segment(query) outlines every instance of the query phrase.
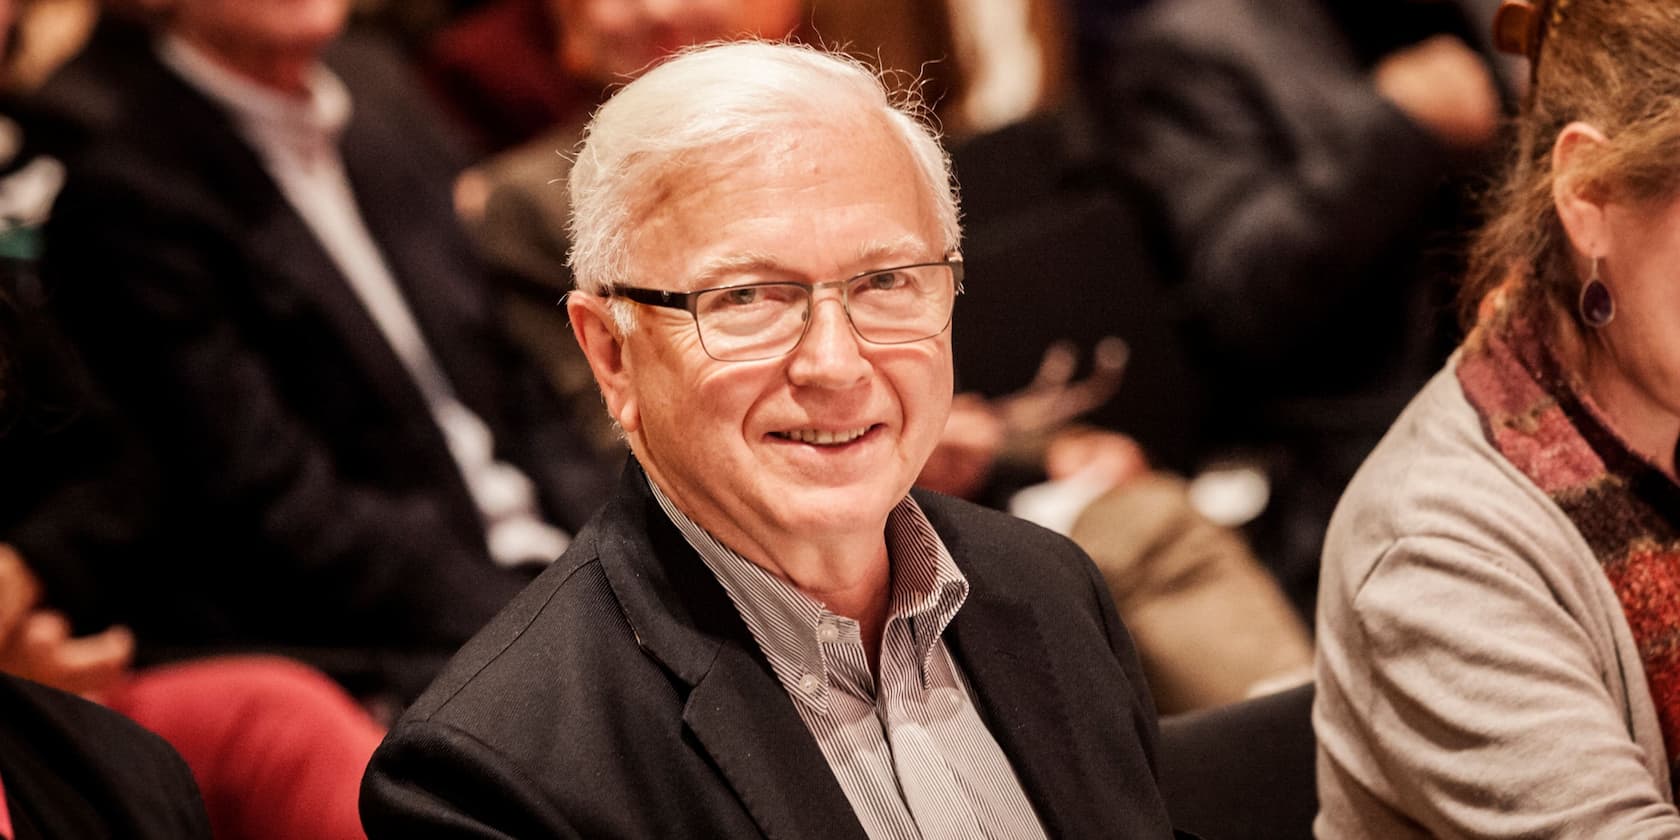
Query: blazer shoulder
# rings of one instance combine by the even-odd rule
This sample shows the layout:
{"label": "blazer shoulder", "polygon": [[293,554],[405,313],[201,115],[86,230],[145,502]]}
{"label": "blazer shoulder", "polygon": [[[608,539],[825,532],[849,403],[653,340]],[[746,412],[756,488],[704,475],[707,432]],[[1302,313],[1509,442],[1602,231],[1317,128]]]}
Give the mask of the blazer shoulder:
{"label": "blazer shoulder", "polygon": [[990,582],[1022,591],[1034,592],[1044,587],[1088,589],[1097,572],[1087,553],[1066,536],[1001,511],[939,494],[916,490],[913,494],[960,568],[968,575],[978,575]]}
{"label": "blazer shoulder", "polygon": [[1005,512],[953,497],[917,489],[911,494],[948,545],[954,539],[968,545],[980,540],[993,542],[1000,551],[1025,550],[1048,551],[1057,555],[1083,556],[1083,551],[1066,536]]}
{"label": "blazer shoulder", "polygon": [[[403,717],[413,719],[429,719],[458,699],[475,683],[498,669],[515,668],[558,643],[578,641],[572,633],[560,633],[558,638],[552,637],[557,631],[587,622],[610,622],[611,614],[599,611],[601,596],[611,598],[593,530],[586,528],[561,557],[542,572],[451,658],[450,662]],[[578,614],[580,609],[589,613],[588,617]]]}

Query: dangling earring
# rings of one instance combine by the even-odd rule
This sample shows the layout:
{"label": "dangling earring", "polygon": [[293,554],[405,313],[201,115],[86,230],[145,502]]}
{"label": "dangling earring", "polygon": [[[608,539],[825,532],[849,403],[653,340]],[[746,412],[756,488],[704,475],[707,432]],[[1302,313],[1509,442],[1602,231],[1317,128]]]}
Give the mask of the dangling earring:
{"label": "dangling earring", "polygon": [[1578,301],[1578,312],[1584,324],[1595,329],[1600,329],[1612,323],[1616,313],[1615,303],[1608,287],[1600,278],[1600,266],[1601,258],[1595,256],[1592,263],[1591,274],[1588,280],[1582,287]]}

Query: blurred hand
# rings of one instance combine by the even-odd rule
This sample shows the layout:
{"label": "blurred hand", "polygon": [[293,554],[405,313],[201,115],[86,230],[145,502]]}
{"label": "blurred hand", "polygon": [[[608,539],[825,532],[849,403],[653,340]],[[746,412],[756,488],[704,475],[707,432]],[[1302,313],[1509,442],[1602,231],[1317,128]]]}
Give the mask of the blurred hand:
{"label": "blurred hand", "polygon": [[10,546],[0,545],[0,671],[95,699],[115,686],[127,671],[134,652],[134,637],[126,628],[116,627],[86,637],[71,637],[69,621],[57,612],[35,608],[41,586],[20,557]]}
{"label": "blurred hand", "polygon": [[0,651],[0,670],[71,693],[98,700],[125,676],[133,655],[134,640],[130,631],[122,627],[112,627],[100,633],[82,637],[71,637],[69,622],[59,613],[44,610],[31,613]]}
{"label": "blurred hand", "polygon": [[1479,55],[1455,36],[1438,35],[1390,54],[1373,71],[1373,81],[1379,93],[1450,148],[1468,150],[1482,147],[1492,140],[1498,128],[1500,101],[1493,76]]}
{"label": "blurred hand", "polygon": [[482,169],[475,167],[463,171],[457,178],[453,186],[453,202],[458,218],[470,224],[477,224],[483,221],[492,192],[492,182]]}
{"label": "blurred hand", "polygon": [[1142,447],[1128,436],[1106,430],[1086,428],[1073,428],[1057,434],[1049,443],[1045,456],[1045,470],[1051,480],[1060,480],[1083,474],[1099,479],[1112,489],[1148,473],[1151,469]]}
{"label": "blurred hand", "polygon": [[950,415],[941,438],[925,465],[917,481],[918,486],[959,497],[970,497],[981,489],[1003,446],[1005,429],[1004,423],[984,399],[974,394],[959,394],[954,398]]}
{"label": "blurred hand", "polygon": [[16,628],[32,610],[40,597],[40,584],[11,545],[0,544],[0,643],[10,638]]}

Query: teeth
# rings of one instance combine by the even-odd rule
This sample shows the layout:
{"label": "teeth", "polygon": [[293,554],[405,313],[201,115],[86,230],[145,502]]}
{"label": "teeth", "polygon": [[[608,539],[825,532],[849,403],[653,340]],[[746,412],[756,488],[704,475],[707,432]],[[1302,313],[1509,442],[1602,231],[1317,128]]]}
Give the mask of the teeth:
{"label": "teeth", "polygon": [[815,445],[835,445],[848,443],[861,437],[868,431],[870,427],[861,427],[856,429],[836,432],[832,431],[810,430],[793,430],[777,433],[781,437],[798,442]]}

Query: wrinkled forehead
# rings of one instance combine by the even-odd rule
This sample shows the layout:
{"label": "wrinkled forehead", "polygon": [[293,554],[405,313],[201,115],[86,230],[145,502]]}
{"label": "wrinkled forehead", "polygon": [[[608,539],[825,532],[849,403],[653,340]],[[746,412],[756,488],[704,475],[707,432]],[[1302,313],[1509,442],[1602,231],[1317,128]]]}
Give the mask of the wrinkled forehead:
{"label": "wrinkled forehead", "polygon": [[[786,200],[776,211],[793,221],[811,212],[811,188],[839,189],[855,186],[870,199],[906,208],[906,214],[918,217],[928,242],[920,250],[943,250],[939,235],[937,200],[920,172],[908,143],[884,119],[867,113],[841,119],[791,120],[747,136],[669,156],[651,168],[652,177],[632,195],[629,210],[629,255],[632,269],[645,260],[682,258],[667,251],[674,240],[667,235],[674,226],[689,234],[675,239],[693,243],[705,243],[707,230],[730,222],[736,192],[748,187],[774,192]],[[872,169],[900,174],[883,189],[872,191],[859,179],[836,183],[857,170],[834,166],[836,159],[870,161]],[[873,242],[809,243],[831,245],[848,251],[880,247]]]}

